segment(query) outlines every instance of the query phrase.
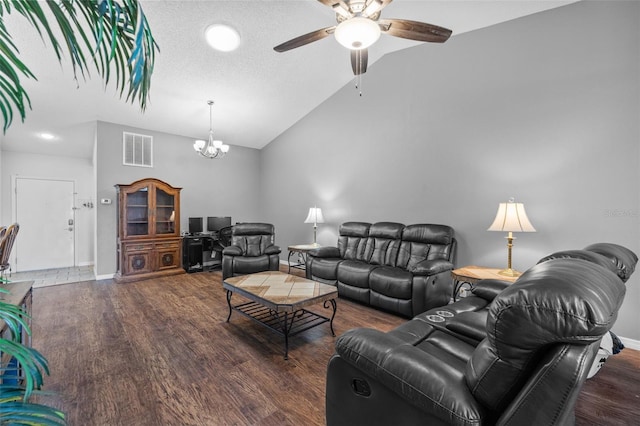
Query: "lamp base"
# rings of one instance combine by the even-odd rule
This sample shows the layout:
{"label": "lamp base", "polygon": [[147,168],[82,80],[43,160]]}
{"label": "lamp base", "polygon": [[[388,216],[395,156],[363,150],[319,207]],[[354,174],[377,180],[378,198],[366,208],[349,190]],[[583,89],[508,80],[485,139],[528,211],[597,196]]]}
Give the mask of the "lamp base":
{"label": "lamp base", "polygon": [[516,270],[509,268],[507,269],[501,270],[497,273],[500,275],[511,277],[519,277],[522,273]]}

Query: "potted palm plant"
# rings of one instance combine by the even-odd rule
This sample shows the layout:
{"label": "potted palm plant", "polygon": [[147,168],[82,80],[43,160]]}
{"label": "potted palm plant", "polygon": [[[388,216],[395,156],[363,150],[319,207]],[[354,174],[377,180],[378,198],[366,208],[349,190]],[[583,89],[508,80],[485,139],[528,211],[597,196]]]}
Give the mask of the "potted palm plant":
{"label": "potted palm plant", "polygon": [[[0,352],[3,356],[0,360],[0,372],[1,376],[0,391],[0,424],[57,425],[66,425],[64,413],[51,407],[30,402],[31,394],[38,393],[43,383],[43,375],[49,373],[47,361],[43,355],[33,348],[26,346],[22,343],[22,336],[31,333],[28,322],[28,315],[18,306],[0,300],[0,320],[6,324],[6,332],[0,338]],[[1,292],[7,293],[6,289],[0,289]]]}
{"label": "potted palm plant", "polygon": [[[61,0],[57,1],[11,0],[0,0],[0,112],[2,116],[4,133],[10,127],[16,113],[24,121],[27,110],[31,108],[30,99],[22,84],[22,78],[37,79],[26,64],[20,59],[19,51],[5,24],[5,19],[12,15],[19,15],[26,19],[49,45],[60,62],[65,57],[71,62],[75,78],[88,76],[91,63],[105,83],[115,78],[120,97],[126,96],[126,102],[138,102],[142,110],[146,108],[155,59],[155,54],[159,50],[138,0]],[[31,402],[31,396],[38,393],[43,383],[43,376],[49,373],[47,359],[36,350],[21,344],[21,332],[30,332],[26,314],[20,307],[0,301],[0,320],[5,322],[7,331],[0,339],[0,352],[8,363],[0,362],[0,424],[29,425],[57,425],[66,424],[64,414],[54,408]]]}

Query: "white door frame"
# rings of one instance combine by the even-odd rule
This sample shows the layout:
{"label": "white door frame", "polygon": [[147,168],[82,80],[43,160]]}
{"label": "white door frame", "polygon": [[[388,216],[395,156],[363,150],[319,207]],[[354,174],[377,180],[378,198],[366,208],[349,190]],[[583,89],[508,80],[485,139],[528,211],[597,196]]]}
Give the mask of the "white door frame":
{"label": "white door frame", "polygon": [[[73,227],[73,262],[74,266],[78,266],[78,254],[76,249],[77,245],[76,218],[77,187],[76,180],[74,179],[35,176],[19,175],[11,175],[11,193],[12,215],[12,223],[17,222],[17,179],[29,179],[51,181],[56,181],[71,182],[73,185],[73,203],[72,216],[74,224]],[[16,251],[12,250],[10,257],[11,265],[15,265],[15,271],[18,271],[19,266],[16,262]]]}

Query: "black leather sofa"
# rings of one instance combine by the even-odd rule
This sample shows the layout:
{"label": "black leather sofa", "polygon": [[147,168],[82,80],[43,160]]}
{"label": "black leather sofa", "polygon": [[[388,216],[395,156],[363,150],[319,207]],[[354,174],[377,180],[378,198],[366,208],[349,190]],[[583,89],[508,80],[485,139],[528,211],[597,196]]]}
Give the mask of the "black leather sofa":
{"label": "black leather sofa", "polygon": [[306,267],[306,278],[337,286],[339,295],[362,303],[407,317],[411,317],[433,307],[448,303],[452,293],[452,280],[451,273],[456,247],[453,228],[445,225],[425,224],[404,225],[392,222],[381,222],[373,224],[362,222],[345,222],[340,227],[337,247],[322,247],[308,252]]}
{"label": "black leather sofa", "polygon": [[638,260],[637,256],[626,248],[612,244],[601,243],[589,246],[582,250],[569,250],[546,256],[511,285],[497,280],[485,280],[478,283],[470,296],[449,305],[429,310],[387,333],[365,328],[348,331],[336,341],[336,353],[330,360],[327,373],[326,402],[327,425],[535,425],[573,425],[575,402],[596,355],[601,338],[614,324],[625,293],[625,282],[633,272]]}

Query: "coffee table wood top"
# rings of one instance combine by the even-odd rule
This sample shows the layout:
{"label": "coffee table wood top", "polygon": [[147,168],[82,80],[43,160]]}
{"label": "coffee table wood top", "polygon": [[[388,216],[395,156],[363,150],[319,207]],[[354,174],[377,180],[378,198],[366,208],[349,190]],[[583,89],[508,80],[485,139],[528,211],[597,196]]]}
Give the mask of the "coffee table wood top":
{"label": "coffee table wood top", "polygon": [[228,278],[223,282],[223,287],[227,290],[245,297],[277,312],[294,312],[306,306],[337,298],[338,292],[336,287],[324,284],[301,277],[284,273],[279,271],[270,271]]}

